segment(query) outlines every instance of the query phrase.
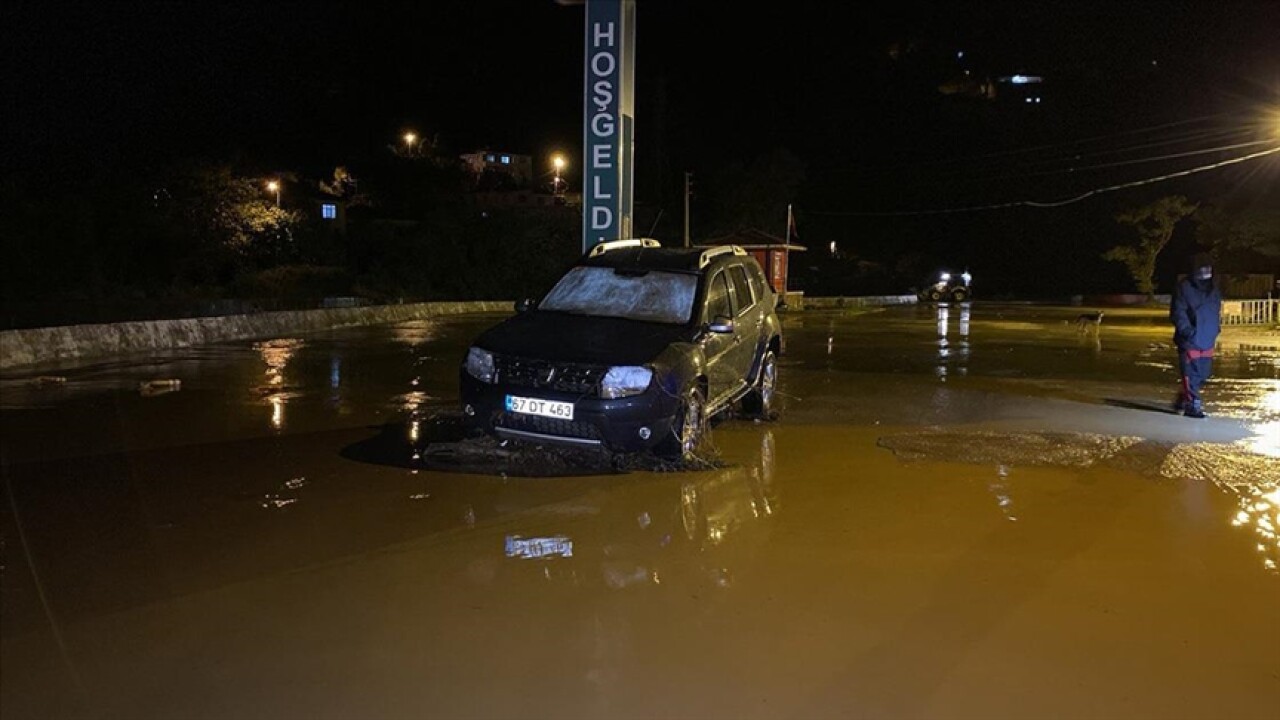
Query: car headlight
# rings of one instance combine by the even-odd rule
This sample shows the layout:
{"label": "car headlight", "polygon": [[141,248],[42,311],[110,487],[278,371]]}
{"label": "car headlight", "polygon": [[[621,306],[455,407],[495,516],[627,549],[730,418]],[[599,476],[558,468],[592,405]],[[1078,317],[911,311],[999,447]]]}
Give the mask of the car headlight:
{"label": "car headlight", "polygon": [[616,366],[609,369],[601,382],[600,393],[601,397],[608,399],[614,399],[638,395],[647,389],[652,379],[653,373],[649,368],[637,366]]}
{"label": "car headlight", "polygon": [[483,382],[490,383],[494,382],[495,372],[493,354],[485,350],[475,347],[470,347],[465,363],[466,371],[475,378]]}

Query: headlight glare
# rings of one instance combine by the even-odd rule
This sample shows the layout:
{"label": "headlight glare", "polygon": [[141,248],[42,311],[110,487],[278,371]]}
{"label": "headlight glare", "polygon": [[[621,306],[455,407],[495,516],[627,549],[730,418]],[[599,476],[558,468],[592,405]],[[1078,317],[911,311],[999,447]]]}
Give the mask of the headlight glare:
{"label": "headlight glare", "polygon": [[483,382],[490,383],[494,382],[495,372],[493,354],[485,350],[475,347],[470,347],[465,363],[466,371],[475,378]]}
{"label": "headlight glare", "polygon": [[653,373],[649,368],[637,366],[616,366],[609,369],[602,381],[600,391],[601,397],[608,399],[614,399],[638,395],[647,389],[652,379]]}

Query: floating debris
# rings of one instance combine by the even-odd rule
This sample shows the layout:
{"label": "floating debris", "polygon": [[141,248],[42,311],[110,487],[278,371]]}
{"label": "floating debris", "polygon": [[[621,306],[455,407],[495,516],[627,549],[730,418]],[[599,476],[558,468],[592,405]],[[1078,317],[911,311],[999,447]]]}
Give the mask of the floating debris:
{"label": "floating debris", "polygon": [[505,548],[506,556],[510,558],[531,559],[538,559],[552,557],[573,557],[573,543],[571,539],[565,536],[539,537],[526,538],[516,535],[508,535],[505,541]]}
{"label": "floating debris", "polygon": [[60,386],[65,385],[67,381],[67,378],[63,376],[40,376],[31,381],[34,386],[44,388],[42,387]]}
{"label": "floating debris", "polygon": [[180,390],[181,386],[181,381],[177,379],[157,379],[141,382],[139,385],[139,392],[145,397],[163,394]]}

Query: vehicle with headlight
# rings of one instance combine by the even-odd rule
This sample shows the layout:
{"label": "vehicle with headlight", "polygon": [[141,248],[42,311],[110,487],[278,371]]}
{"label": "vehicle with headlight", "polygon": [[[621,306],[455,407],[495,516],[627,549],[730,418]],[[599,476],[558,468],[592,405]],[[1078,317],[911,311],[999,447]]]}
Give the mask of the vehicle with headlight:
{"label": "vehicle with headlight", "polygon": [[602,447],[615,452],[653,451],[666,456],[687,457],[697,452],[710,418],[735,406],[756,417],[772,418],[778,358],[783,348],[775,296],[757,262],[739,246],[669,249],[650,239],[636,239],[599,244],[576,263],[540,301],[524,300],[516,304],[517,314],[480,335],[469,350],[460,373],[463,411],[476,425],[495,436],[539,443]]}
{"label": "vehicle with headlight", "polygon": [[917,291],[918,298],[923,301],[944,302],[944,301],[963,302],[970,299],[972,277],[967,269],[962,273],[954,274],[946,270],[942,270],[926,283],[923,289]]}

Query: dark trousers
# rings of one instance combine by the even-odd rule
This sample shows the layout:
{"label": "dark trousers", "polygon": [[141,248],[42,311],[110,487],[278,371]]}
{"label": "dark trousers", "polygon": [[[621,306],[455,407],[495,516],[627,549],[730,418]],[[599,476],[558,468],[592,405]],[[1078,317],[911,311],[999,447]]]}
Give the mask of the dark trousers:
{"label": "dark trousers", "polygon": [[1189,407],[1199,408],[1201,404],[1200,390],[1205,381],[1210,377],[1212,368],[1212,355],[1202,356],[1196,351],[1180,350],[1179,355],[1182,384],[1182,401]]}

